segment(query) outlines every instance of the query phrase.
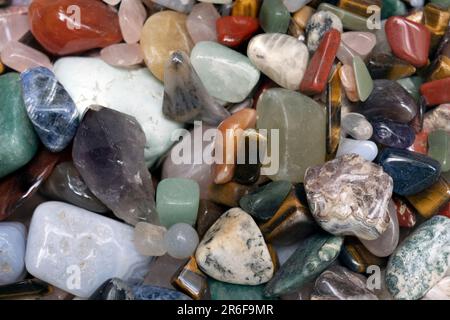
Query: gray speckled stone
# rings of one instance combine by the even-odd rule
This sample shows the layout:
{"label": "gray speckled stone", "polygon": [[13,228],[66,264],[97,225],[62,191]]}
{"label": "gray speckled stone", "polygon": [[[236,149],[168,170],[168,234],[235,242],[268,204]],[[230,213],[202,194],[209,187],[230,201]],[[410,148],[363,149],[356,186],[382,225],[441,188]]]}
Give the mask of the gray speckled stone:
{"label": "gray speckled stone", "polygon": [[306,25],[307,43],[308,49],[311,51],[316,51],[324,34],[332,28],[337,30],[342,33],[343,31],[343,26],[341,21],[339,17],[332,13],[328,11],[319,11],[312,15],[308,22],[307,27]]}
{"label": "gray speckled stone", "polygon": [[414,300],[419,299],[445,276],[450,264],[450,219],[444,216],[435,216],[421,225],[404,240],[393,254],[389,260],[386,272],[386,283],[389,290],[396,299]]}
{"label": "gray speckled stone", "polygon": [[256,285],[264,283],[268,281],[272,278],[274,271],[273,263],[266,244],[260,230],[250,215],[239,208],[233,208],[222,215],[210,228],[205,235],[199,245],[196,252],[196,259],[199,267],[208,275],[217,280],[229,283],[248,285]]}

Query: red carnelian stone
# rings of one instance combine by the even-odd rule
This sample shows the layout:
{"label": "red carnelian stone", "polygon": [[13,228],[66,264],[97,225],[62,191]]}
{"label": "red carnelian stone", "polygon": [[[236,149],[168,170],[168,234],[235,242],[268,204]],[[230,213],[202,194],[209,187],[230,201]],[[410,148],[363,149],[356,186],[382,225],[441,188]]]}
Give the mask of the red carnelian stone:
{"label": "red carnelian stone", "polygon": [[427,106],[430,106],[442,104],[450,102],[450,78],[443,78],[445,79],[437,80],[433,81],[422,84],[420,88],[420,93],[425,99]]}
{"label": "red carnelian stone", "polygon": [[423,25],[409,20],[403,17],[393,16],[386,20],[385,29],[388,42],[393,52],[397,57],[406,61],[417,67],[421,67],[427,65],[430,46],[431,34],[429,30]]}
{"label": "red carnelian stone", "polygon": [[445,216],[449,218],[450,218],[450,202],[448,203],[441,208],[438,214],[441,215]]}
{"label": "red carnelian stone", "polygon": [[235,47],[241,44],[252,36],[259,28],[259,24],[258,19],[252,17],[242,16],[226,16],[218,19],[216,23],[216,27],[218,38],[218,42],[224,45],[231,47]]}
{"label": "red carnelian stone", "polygon": [[117,13],[110,7],[101,1],[91,0],[34,0],[29,8],[29,19],[31,31],[35,37],[43,47],[51,53],[58,55],[65,55],[72,54],[96,48],[102,48],[122,41],[122,37]]}
{"label": "red carnelian stone", "polygon": [[340,38],[341,40],[340,32],[335,29],[330,29],[323,37],[318,48],[311,59],[303,77],[300,87],[300,91],[309,95],[321,93],[325,88],[331,68],[340,44]]}
{"label": "red carnelian stone", "polygon": [[397,214],[399,225],[401,227],[412,228],[416,223],[416,217],[414,212],[404,201],[399,198],[393,197],[393,199],[395,206]]}
{"label": "red carnelian stone", "polygon": [[414,143],[408,149],[408,150],[427,155],[428,149],[428,132],[422,131],[416,134]]}

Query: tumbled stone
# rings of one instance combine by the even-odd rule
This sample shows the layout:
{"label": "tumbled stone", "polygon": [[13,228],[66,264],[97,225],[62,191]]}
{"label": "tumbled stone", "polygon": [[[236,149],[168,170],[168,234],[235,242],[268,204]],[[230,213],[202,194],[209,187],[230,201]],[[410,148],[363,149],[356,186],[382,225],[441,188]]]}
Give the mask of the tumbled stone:
{"label": "tumbled stone", "polygon": [[346,32],[342,33],[341,39],[342,43],[348,47],[359,56],[364,60],[372,51],[376,43],[376,37],[373,33],[367,32],[358,32],[355,31],[351,32]]}
{"label": "tumbled stone", "polygon": [[419,92],[420,86],[423,82],[423,78],[422,78],[418,76],[414,76],[405,78],[402,79],[398,79],[397,82],[419,103],[421,103],[420,94]]}
{"label": "tumbled stone", "polygon": [[132,287],[132,291],[135,298],[135,300],[193,300],[182,293],[178,291],[160,287],[147,285],[137,285]]}
{"label": "tumbled stone", "polygon": [[218,42],[224,45],[231,47],[237,47],[245,41],[249,39],[259,28],[259,23],[258,19],[250,17],[232,16],[226,16],[218,19],[216,23],[217,28],[217,32]]}
{"label": "tumbled stone", "polygon": [[194,254],[195,249],[196,249],[199,242],[199,238],[197,233],[195,229],[189,224],[183,223],[178,223],[171,226],[164,236],[164,247],[167,251],[167,254],[174,258],[179,259],[184,259],[189,257]]}
{"label": "tumbled stone", "polygon": [[450,300],[450,276],[448,276],[442,279],[428,291],[422,299],[423,300]]}
{"label": "tumbled stone", "polygon": [[170,9],[181,12],[190,12],[193,7],[195,1],[193,0],[150,0],[155,3]]}
{"label": "tumbled stone", "polygon": [[272,279],[266,286],[263,294],[268,297],[273,297],[295,292],[301,288],[302,286],[316,278],[319,274],[332,264],[339,254],[343,242],[343,238],[321,233],[319,233],[307,239],[303,243],[281,267],[276,273]]}
{"label": "tumbled stone", "polygon": [[305,174],[305,187],[307,194],[309,206],[314,217],[324,230],[336,235],[354,235],[362,239],[371,240],[377,239],[387,228],[389,224],[389,218],[387,210],[389,200],[392,194],[393,183],[391,178],[386,174],[380,166],[367,161],[355,154],[342,156],[326,163],[322,166],[310,167]]}
{"label": "tumbled stone", "polygon": [[257,185],[243,185],[233,181],[223,184],[217,184],[213,183],[208,187],[208,191],[207,193],[208,199],[218,204],[223,205],[229,207],[239,207],[239,200],[245,195],[256,189]]}
{"label": "tumbled stone", "polygon": [[324,34],[332,28],[342,33],[343,29],[342,23],[338,16],[331,12],[327,11],[319,11],[314,14],[310,18],[306,27],[307,41],[308,50],[312,51],[316,51]]}
{"label": "tumbled stone", "polygon": [[247,54],[252,63],[260,70],[275,82],[286,89],[297,90],[303,78],[307,66],[309,54],[305,45],[293,37],[278,33],[268,33],[254,36],[248,45]]}
{"label": "tumbled stone", "polygon": [[450,103],[450,91],[447,90],[450,84],[450,78],[443,78],[445,79],[431,81],[425,83],[420,86],[420,92],[424,99],[427,106],[431,106]]}
{"label": "tumbled stone", "polygon": [[212,3],[196,3],[193,7],[190,13],[187,18],[186,22],[186,26],[190,36],[192,40],[195,44],[202,41],[217,41],[216,25],[216,21],[221,17]]}
{"label": "tumbled stone", "polygon": [[[320,105],[308,97],[299,93],[284,89],[278,88],[274,88],[265,91],[261,96],[258,102],[257,109],[258,116],[257,123],[257,129],[267,129],[270,134],[272,129],[279,129],[279,142],[277,141],[279,148],[279,169],[277,173],[270,176],[272,180],[285,180],[293,182],[302,182],[304,178],[304,173],[308,167],[320,164],[325,161],[326,143],[326,123],[324,107]],[[268,145],[271,146],[272,135],[268,134]],[[300,139],[297,137],[306,137],[310,138]]]}
{"label": "tumbled stone", "polygon": [[347,237],[343,245],[339,256],[339,260],[342,265],[356,273],[365,274],[369,273],[370,269],[369,268],[374,265],[380,267],[380,268],[385,266],[387,261],[383,258],[377,257],[372,253],[362,244],[360,240],[354,237]]}
{"label": "tumbled stone", "polygon": [[0,222],[0,265],[1,269],[0,278],[0,286],[10,284],[22,279],[25,275],[24,271],[25,267],[24,259],[25,253],[26,229],[24,225],[18,222]]}
{"label": "tumbled stone", "polygon": [[194,257],[191,257],[187,263],[176,273],[172,279],[173,285],[193,299],[198,300],[208,299],[209,294],[208,281],[208,277],[199,269],[196,261]]}
{"label": "tumbled stone", "polygon": [[69,57],[60,59],[55,63],[54,72],[57,78],[75,102],[80,114],[84,114],[89,105],[100,105],[134,116],[143,128],[147,140],[144,151],[146,162],[149,167],[167,151],[172,144],[171,137],[173,133],[180,125],[167,119],[162,113],[163,95],[164,89],[160,82],[153,77],[146,67],[130,70],[115,68],[110,66],[98,58]]}
{"label": "tumbled stone", "polygon": [[97,289],[89,298],[89,300],[133,300],[134,296],[129,285],[120,279],[118,278],[112,278],[107,280],[99,287]]}
{"label": "tumbled stone", "polygon": [[374,87],[372,79],[363,60],[358,56],[353,57],[353,61],[352,65],[353,67],[356,85],[358,96],[361,101],[366,101],[370,95]]}
{"label": "tumbled stone", "polygon": [[274,267],[270,255],[259,228],[250,216],[239,208],[233,208],[222,215],[207,232],[200,243],[195,254],[199,267],[208,275],[217,280],[229,283],[247,285],[256,285],[264,283],[270,280],[274,271]]}
{"label": "tumbled stone", "polygon": [[263,0],[259,13],[259,19],[262,29],[267,33],[286,33],[289,25],[290,20],[290,16],[289,12],[281,0]]}
{"label": "tumbled stone", "polygon": [[450,133],[450,104],[444,104],[437,107],[432,110],[425,113],[424,117],[423,130],[429,132],[437,130],[443,130]]}
{"label": "tumbled stone", "polygon": [[329,3],[323,2],[318,6],[318,12],[327,12],[333,14],[339,18],[342,23],[343,28],[354,31],[368,31],[368,20],[366,17],[359,15],[347,10],[342,9]]}
{"label": "tumbled stone", "polygon": [[[100,1],[82,0],[38,0],[32,2],[29,8],[29,18],[31,30],[34,36],[45,49],[54,54],[61,55],[65,55],[72,54],[96,48],[102,48],[121,41],[122,37],[119,25],[119,21],[117,13],[110,7]],[[72,15],[79,11],[80,21],[76,21]],[[74,11],[72,6],[77,6],[78,11]]]}
{"label": "tumbled stone", "polygon": [[46,68],[42,67],[29,69],[21,74],[21,79],[24,101],[28,115],[42,143],[52,152],[58,152],[67,147],[74,137],[79,124],[79,115],[75,104],[72,99],[64,88],[58,81],[53,73]]}
{"label": "tumbled stone", "polygon": [[356,86],[356,84],[353,67],[348,64],[344,64],[339,70],[339,76],[346,95],[349,100],[353,102],[355,102],[359,101],[359,98]]}
{"label": "tumbled stone", "polygon": [[389,147],[393,147],[397,148],[404,149],[410,146],[414,143],[415,137],[414,129],[407,124],[395,122],[393,121],[380,119],[372,121],[373,133],[372,139],[378,143]]}
{"label": "tumbled stone", "polygon": [[145,62],[154,76],[162,82],[164,79],[164,67],[170,56],[173,51],[183,51],[190,55],[193,44],[186,27],[186,22],[187,16],[184,14],[168,10],[152,14],[145,23],[142,32],[140,42],[144,55]]}
{"label": "tumbled stone", "polygon": [[266,300],[263,294],[264,285],[240,285],[227,283],[210,278],[208,278],[208,284],[211,296],[211,300],[247,300],[245,301],[254,300]]}
{"label": "tumbled stone", "polygon": [[22,72],[30,68],[33,68],[41,66],[51,69],[52,65],[48,57],[43,53],[37,50],[19,42],[12,41],[7,43],[0,53],[0,57],[3,63],[3,64],[16,71]]}
{"label": "tumbled stone", "polygon": [[199,203],[199,208],[197,216],[196,227],[197,232],[199,237],[203,238],[204,235],[208,230],[219,218],[226,210],[224,207],[220,206],[213,202],[209,200],[201,199]]}
{"label": "tumbled stone", "polygon": [[143,62],[143,54],[140,45],[135,43],[131,44],[119,43],[121,44],[114,44],[104,48],[101,50],[100,55],[104,61],[112,66],[123,67],[129,67],[134,66]]}
{"label": "tumbled stone", "polygon": [[439,177],[441,170],[439,162],[424,155],[407,150],[391,148],[386,148],[379,154],[378,163],[383,167],[384,171],[392,177],[394,184],[394,192],[400,195],[412,195],[420,192],[426,189],[436,182]]}
{"label": "tumbled stone", "polygon": [[259,11],[261,3],[261,2],[257,0],[237,0],[233,2],[233,4],[231,14],[233,16],[247,16],[255,18],[259,17],[258,16]]}
{"label": "tumbled stone", "polygon": [[429,147],[428,152],[428,156],[440,162],[442,172],[450,171],[450,133],[443,130],[437,130],[430,133],[428,137],[428,145]]}
{"label": "tumbled stone", "polygon": [[[133,240],[133,229],[127,225],[71,205],[59,202],[46,202],[38,207],[34,212],[29,230],[25,260],[27,270],[34,276],[75,295],[85,298],[89,297],[106,279],[117,277],[126,281],[142,281],[151,259],[138,254],[134,247]],[[83,275],[83,280],[78,285],[74,285],[71,276],[78,271]]]}
{"label": "tumbled stone", "polygon": [[29,120],[23,100],[21,92],[21,88],[19,75],[15,73],[10,73],[0,76],[0,168],[0,178],[5,176],[21,167],[30,161],[37,151],[38,145],[38,139],[34,131],[33,126]]}
{"label": "tumbled stone", "polygon": [[149,285],[162,287],[170,289],[176,289],[173,285],[172,281],[173,275],[185,265],[189,261],[186,259],[175,259],[167,254],[162,256],[158,257],[151,263],[146,276],[143,283],[145,285]]}
{"label": "tumbled stone", "polygon": [[376,55],[371,55],[368,61],[368,68],[372,78],[377,79],[381,79],[385,78],[391,80],[395,80],[406,77],[410,76],[416,72],[416,68],[410,64],[389,54],[374,54]]}
{"label": "tumbled stone", "polygon": [[145,21],[147,17],[147,13],[145,8],[141,1],[129,0],[121,0],[120,9],[119,7],[118,15],[120,28],[125,42],[131,44],[136,43],[140,40],[141,36],[141,31]]}
{"label": "tumbled stone", "polygon": [[135,118],[114,110],[93,105],[93,109],[89,109],[84,116],[74,140],[72,153],[74,164],[85,182],[94,195],[113,211],[116,216],[130,224],[134,225],[141,221],[158,224],[158,216],[155,209],[154,192],[150,174],[145,165],[144,157],[145,135]]}
{"label": "tumbled stone", "polygon": [[341,124],[341,130],[343,134],[349,135],[355,139],[360,140],[366,140],[370,139],[373,133],[373,128],[370,122],[366,120],[366,119],[362,114],[356,113],[347,113],[342,117]]}
{"label": "tumbled stone", "polygon": [[[2,24],[2,28],[0,31],[0,53],[8,42],[15,41],[19,41],[29,30],[28,16],[25,13],[27,12],[16,12],[4,13],[5,8],[0,11],[0,20]],[[8,10],[16,9],[20,7],[12,6],[14,7],[8,7],[7,11]]]}
{"label": "tumbled stone", "polygon": [[420,192],[412,195],[407,196],[407,200],[422,217],[427,219],[438,213],[439,213],[440,209],[444,209],[445,205],[449,203],[450,199],[450,183],[447,181],[450,181],[449,177],[445,177],[446,172],[438,179],[436,183],[432,184],[431,186]]}
{"label": "tumbled stone", "polygon": [[208,41],[204,41],[197,44],[193,49],[190,56],[192,64],[209,93],[214,97],[223,101],[236,103],[244,100],[251,92],[259,80],[260,72],[255,68],[247,57],[227,47],[217,43]]}
{"label": "tumbled stone", "polygon": [[386,281],[388,289],[396,299],[405,299],[412,300],[421,298],[436,284],[445,276],[450,262],[449,256],[450,230],[450,219],[442,216],[435,216],[421,225],[410,235],[403,241],[391,257],[388,264],[386,274]]}
{"label": "tumbled stone", "polygon": [[374,142],[366,140],[358,140],[343,138],[340,142],[339,146],[336,153],[336,157],[347,154],[356,154],[368,161],[373,161],[376,157],[378,153],[378,147]]}
{"label": "tumbled stone", "polygon": [[413,210],[407,203],[398,197],[393,197],[393,201],[396,209],[398,222],[400,227],[411,228],[416,224],[416,215]]}
{"label": "tumbled stone", "polygon": [[136,224],[134,232],[134,241],[137,251],[141,254],[145,256],[161,256],[165,254],[166,250],[164,244],[164,237],[167,231],[165,227],[159,226],[144,222],[140,222]]}
{"label": "tumbled stone", "polygon": [[0,298],[3,300],[71,300],[74,296],[50,285],[45,282],[35,278],[31,278],[15,282],[8,285],[0,285]]}

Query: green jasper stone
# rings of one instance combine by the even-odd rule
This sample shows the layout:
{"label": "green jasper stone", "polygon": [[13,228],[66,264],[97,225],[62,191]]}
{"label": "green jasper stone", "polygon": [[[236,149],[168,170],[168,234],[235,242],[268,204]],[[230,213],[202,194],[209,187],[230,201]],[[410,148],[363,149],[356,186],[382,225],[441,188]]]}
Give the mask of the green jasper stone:
{"label": "green jasper stone", "polygon": [[381,19],[386,19],[392,16],[399,16],[406,15],[407,11],[406,5],[400,0],[383,0],[383,3],[381,11]]}
{"label": "green jasper stone", "polygon": [[23,100],[20,79],[18,73],[8,73],[0,77],[0,178],[5,176],[13,172],[28,163],[37,152],[39,142],[32,125],[28,117]]}
{"label": "green jasper stone", "polygon": [[227,283],[208,278],[208,284],[211,296],[211,300],[269,300],[263,296],[264,285],[251,286],[249,285],[240,285]]}
{"label": "green jasper stone", "polygon": [[312,236],[304,241],[304,242],[280,268],[274,276],[268,283],[265,288],[264,293],[265,297],[273,297],[291,293],[298,291],[303,286],[314,279],[334,262],[340,253],[344,238],[323,233],[319,233]]}
{"label": "green jasper stone", "polygon": [[422,78],[418,76],[413,76],[415,77],[409,77],[397,80],[397,84],[398,82],[418,103],[420,96],[420,94],[419,89],[423,82]]}
{"label": "green jasper stone", "polygon": [[328,11],[333,13],[341,19],[344,29],[355,31],[370,31],[367,26],[368,19],[348,11],[342,9],[333,5],[326,3],[321,3],[317,10],[320,11]]}
{"label": "green jasper stone", "polygon": [[450,133],[443,130],[437,130],[430,133],[428,137],[428,144],[429,148],[428,151],[428,156],[438,161],[441,165],[441,171],[445,172],[450,170]]}
{"label": "green jasper stone", "polygon": [[262,29],[267,33],[286,33],[288,29],[291,17],[289,12],[281,0],[264,0],[260,10],[259,18]]}
{"label": "green jasper stone", "polygon": [[251,193],[242,197],[239,202],[242,209],[254,217],[264,221],[270,219],[276,212],[281,205],[291,189],[293,185],[288,181],[274,181],[257,189]]}
{"label": "green jasper stone", "polygon": [[157,186],[156,203],[157,211],[159,215],[161,225],[169,228],[173,225],[179,223],[186,223],[192,225],[196,222],[199,204],[200,192],[198,183],[195,181],[190,179],[176,178],[169,178],[161,181]]}
{"label": "green jasper stone", "polygon": [[367,68],[364,62],[360,56],[355,55],[353,58],[353,66],[357,90],[360,100],[363,101],[367,100],[372,91],[374,87],[373,81]]}

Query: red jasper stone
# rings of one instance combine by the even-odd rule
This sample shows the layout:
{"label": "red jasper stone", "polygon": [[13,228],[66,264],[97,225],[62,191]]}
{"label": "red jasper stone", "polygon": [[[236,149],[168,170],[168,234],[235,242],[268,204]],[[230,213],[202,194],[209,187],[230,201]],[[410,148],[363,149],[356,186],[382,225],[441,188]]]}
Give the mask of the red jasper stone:
{"label": "red jasper stone", "polygon": [[395,197],[393,197],[393,199],[395,206],[397,214],[399,225],[401,227],[412,228],[416,223],[416,218],[415,213],[411,209],[404,201],[399,198]]}
{"label": "red jasper stone", "polygon": [[259,98],[263,92],[264,93],[267,90],[271,88],[279,87],[275,82],[263,75],[263,79],[261,82],[261,84],[256,91],[253,98],[253,107],[255,110],[259,99]]}
{"label": "red jasper stone", "polygon": [[430,106],[442,104],[450,102],[450,78],[444,78],[444,79],[428,82],[421,85],[420,90],[421,95],[424,97],[427,106]]}
{"label": "red jasper stone", "polygon": [[430,46],[431,34],[429,30],[423,25],[409,20],[403,17],[393,16],[386,21],[385,28],[387,39],[392,51],[397,57],[406,61],[417,67],[421,67],[427,65]]}
{"label": "red jasper stone", "polygon": [[331,68],[340,44],[341,37],[340,32],[334,29],[330,29],[323,37],[306,70],[300,85],[300,91],[309,95],[321,93],[325,88]]}
{"label": "red jasper stone", "polygon": [[408,149],[408,150],[427,155],[428,147],[428,132],[422,131],[416,134],[414,143]]}
{"label": "red jasper stone", "polygon": [[441,208],[438,214],[441,215],[445,216],[449,218],[450,218],[450,202],[448,203]]}
{"label": "red jasper stone", "polygon": [[29,7],[29,19],[31,31],[34,36],[45,49],[54,54],[59,55],[65,55],[77,53],[96,48],[102,48],[122,41],[122,37],[117,13],[110,7],[101,1],[87,0],[34,0]]}
{"label": "red jasper stone", "polygon": [[218,19],[216,23],[216,27],[218,38],[218,42],[224,45],[231,47],[235,47],[241,44],[245,41],[249,39],[259,28],[259,24],[258,19],[252,17],[242,16],[226,16]]}

